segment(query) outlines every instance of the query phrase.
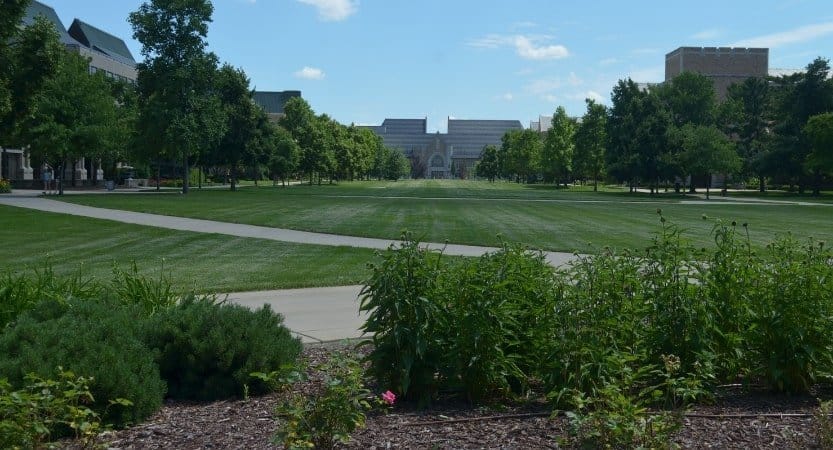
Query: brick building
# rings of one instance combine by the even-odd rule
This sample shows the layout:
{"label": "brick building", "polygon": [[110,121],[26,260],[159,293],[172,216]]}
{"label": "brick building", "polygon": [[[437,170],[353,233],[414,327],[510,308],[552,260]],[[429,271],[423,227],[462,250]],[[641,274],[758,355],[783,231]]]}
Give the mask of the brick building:
{"label": "brick building", "polygon": [[718,100],[725,99],[728,88],[731,84],[738,83],[750,77],[767,77],[769,67],[769,49],[765,48],[696,47],[680,47],[666,55],[665,62],[665,81],[667,82],[683,72],[688,71],[704,75],[713,81]]}

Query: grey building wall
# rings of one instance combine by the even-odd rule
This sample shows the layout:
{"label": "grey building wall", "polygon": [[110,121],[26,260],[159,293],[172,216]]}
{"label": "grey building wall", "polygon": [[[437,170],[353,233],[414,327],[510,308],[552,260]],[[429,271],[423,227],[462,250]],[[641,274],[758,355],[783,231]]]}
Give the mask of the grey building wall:
{"label": "grey building wall", "polygon": [[750,77],[766,77],[769,69],[768,55],[770,49],[764,48],[697,47],[680,47],[666,55],[665,66],[665,81],[669,81],[686,70],[707,76],[713,81],[717,95],[720,100],[725,98],[728,88],[732,84],[740,82]]}
{"label": "grey building wall", "polygon": [[301,91],[293,90],[285,91],[255,91],[253,94],[253,100],[266,111],[270,121],[277,122],[280,118],[284,116],[284,105],[291,99],[297,97],[302,97]]}
{"label": "grey building wall", "polygon": [[382,138],[385,146],[398,149],[411,159],[414,167],[421,168],[422,173],[416,175],[428,178],[449,178],[453,176],[468,176],[474,165],[480,158],[483,147],[490,145],[500,146],[505,132],[514,129],[524,129],[519,120],[470,120],[448,119],[448,133],[427,133],[427,118],[423,119],[385,119],[381,126],[365,126]]}

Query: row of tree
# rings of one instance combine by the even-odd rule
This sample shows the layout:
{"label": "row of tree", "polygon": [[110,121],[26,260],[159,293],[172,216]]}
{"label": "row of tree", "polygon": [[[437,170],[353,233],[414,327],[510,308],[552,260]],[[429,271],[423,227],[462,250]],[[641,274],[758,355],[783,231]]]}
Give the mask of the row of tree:
{"label": "row of tree", "polygon": [[314,180],[371,177],[397,179],[409,172],[409,164],[401,153],[384,147],[380,138],[368,129],[340,124],[325,115],[316,115],[302,98],[291,99],[285,107],[286,114],[277,124],[270,120],[265,110],[255,103],[250,82],[243,70],[225,64],[220,66],[217,56],[206,50],[206,36],[213,9],[208,0],[165,1],[150,0],[129,16],[136,38],[142,45],[143,62],[139,64],[137,85],[107,77],[101,72],[91,73],[87,59],[62,47],[52,23],[40,17],[29,27],[18,27],[29,1],[25,0],[3,1],[0,23],[0,105],[0,144],[27,147],[35,163],[49,163],[61,177],[67,165],[84,156],[105,166],[110,174],[118,161],[156,167],[159,180],[161,168],[172,161],[182,175],[183,192],[188,192],[190,167],[197,166],[226,176],[235,190],[238,172],[247,167],[257,181],[265,171],[275,181],[298,175]]}
{"label": "row of tree", "polygon": [[725,101],[719,102],[710,78],[687,71],[667,83],[643,89],[630,79],[620,80],[614,88],[610,109],[589,99],[586,112],[579,121],[568,117],[563,107],[558,108],[552,118],[552,127],[544,134],[531,130],[513,130],[504,135],[501,148],[486,147],[477,168],[478,175],[492,180],[498,177],[513,178],[518,181],[538,181],[564,183],[579,180],[611,179],[630,186],[645,185],[653,192],[662,184],[678,184],[687,180],[701,180],[708,190],[713,174],[734,175],[741,180],[757,180],[760,190],[765,190],[767,179],[797,187],[800,192],[810,186],[816,195],[828,176],[833,175],[833,84],[828,61],[818,57],[803,72],[771,78],[749,78],[730,87]]}

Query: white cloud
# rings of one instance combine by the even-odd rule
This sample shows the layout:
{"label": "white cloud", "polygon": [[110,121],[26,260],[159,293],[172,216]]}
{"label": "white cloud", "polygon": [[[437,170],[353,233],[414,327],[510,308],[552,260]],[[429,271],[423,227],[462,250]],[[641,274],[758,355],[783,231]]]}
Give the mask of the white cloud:
{"label": "white cloud", "polygon": [[664,80],[665,72],[665,67],[661,65],[652,67],[637,69],[633,69],[628,72],[628,75],[633,81],[638,83],[643,82],[660,82]]}
{"label": "white cloud", "polygon": [[500,96],[501,99],[505,101],[510,102],[514,100],[514,95],[510,92],[508,92]]}
{"label": "white cloud", "polygon": [[542,97],[542,99],[548,102],[553,103],[557,103],[559,98],[552,94],[547,94]]}
{"label": "white cloud", "polygon": [[325,73],[320,69],[306,66],[301,69],[295,72],[294,76],[298,78],[310,80],[321,80],[325,78]]}
{"label": "white cloud", "polygon": [[550,40],[551,36],[515,35],[509,35],[491,34],[481,38],[469,40],[467,45],[479,48],[498,48],[506,46],[514,47],[517,54],[523,58],[533,60],[545,60],[560,59],[569,56],[569,51],[564,45],[544,44],[541,41]]}
{"label": "white cloud", "polygon": [[560,88],[564,85],[563,81],[557,78],[549,78],[545,79],[541,79],[535,80],[530,83],[526,86],[526,90],[536,95],[545,94]]}
{"label": "white cloud", "polygon": [[358,0],[296,0],[301,3],[313,6],[317,9],[318,13],[319,19],[325,21],[341,21],[346,19],[357,11],[358,7]]}
{"label": "white cloud", "polygon": [[691,39],[700,41],[707,40],[713,40],[718,38],[722,36],[723,32],[718,29],[713,28],[709,29],[703,30],[694,34],[690,36]]}
{"label": "white cloud", "polygon": [[541,60],[560,59],[569,56],[569,52],[565,46],[561,45],[547,45],[537,46],[528,38],[524,36],[516,36],[513,42],[517,52],[520,56],[526,59],[537,60]]}
{"label": "white cloud", "polygon": [[604,103],[606,100],[602,95],[597,92],[593,90],[587,90],[589,91],[578,92],[571,94],[567,95],[567,98],[572,100],[583,101],[586,99],[590,99],[595,101],[598,103]]}
{"label": "white cloud", "polygon": [[608,66],[614,64],[618,62],[618,59],[614,58],[606,58],[601,60],[598,64],[602,66]]}
{"label": "white cloud", "polygon": [[753,47],[776,48],[785,45],[809,41],[825,36],[829,34],[833,34],[833,22],[827,22],[816,24],[803,26],[787,31],[745,39],[731,44],[732,47]]}

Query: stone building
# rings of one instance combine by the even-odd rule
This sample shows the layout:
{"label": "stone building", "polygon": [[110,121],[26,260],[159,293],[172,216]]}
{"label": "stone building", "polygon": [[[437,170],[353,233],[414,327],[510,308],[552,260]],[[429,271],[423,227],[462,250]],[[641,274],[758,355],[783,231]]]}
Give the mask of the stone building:
{"label": "stone building", "polygon": [[731,84],[741,82],[750,77],[767,77],[769,68],[769,49],[765,48],[696,47],[680,47],[666,55],[665,62],[665,81],[667,82],[683,72],[688,71],[704,75],[713,81],[718,100],[722,101],[726,96],[728,88]]}
{"label": "stone building", "polygon": [[[63,25],[54,9],[46,4],[32,0],[24,15],[21,25],[26,26],[33,24],[37,16],[42,16],[53,24],[61,42],[68,51],[79,53],[90,61],[90,73],[103,72],[106,76],[134,83],[137,79],[136,62],[123,40],[98,28],[76,19],[72,22],[69,31]],[[30,186],[41,176],[41,168],[33,168],[28,153],[25,149],[10,149],[2,147],[0,142],[0,177],[11,181],[17,186]],[[95,169],[97,175],[95,179],[100,181],[104,178],[101,168],[88,158],[82,158],[68,165],[63,175],[65,179],[71,179],[84,184]]]}
{"label": "stone building", "polygon": [[253,94],[253,100],[266,111],[270,121],[274,123],[284,116],[284,105],[292,98],[301,97],[301,91],[292,90],[286,91],[255,91]]}
{"label": "stone building", "polygon": [[427,118],[423,119],[385,119],[381,126],[366,126],[382,138],[385,146],[400,150],[411,160],[417,176],[428,178],[465,178],[471,175],[475,164],[480,158],[483,147],[490,145],[501,146],[501,139],[506,132],[513,129],[524,129],[519,120],[472,120],[448,119],[448,133],[427,133]]}

